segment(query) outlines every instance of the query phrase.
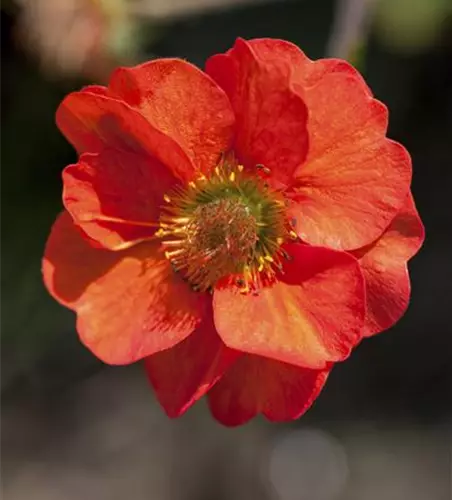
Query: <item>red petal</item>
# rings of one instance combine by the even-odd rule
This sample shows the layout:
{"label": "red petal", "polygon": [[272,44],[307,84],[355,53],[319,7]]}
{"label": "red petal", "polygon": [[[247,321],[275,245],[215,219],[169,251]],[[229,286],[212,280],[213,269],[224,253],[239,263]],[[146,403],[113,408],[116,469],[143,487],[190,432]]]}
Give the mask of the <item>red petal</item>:
{"label": "red petal", "polygon": [[44,281],[49,291],[57,300],[76,311],[78,316],[77,328],[82,342],[100,359],[109,364],[127,364],[173,346],[189,335],[200,323],[210,299],[206,294],[195,293],[173,272],[167,260],[161,257],[157,245],[149,243],[140,244],[124,251],[112,252],[92,247],[74,225],[68,213],[64,212],[57,220],[53,227],[46,247],[43,265]]}
{"label": "red petal", "polygon": [[389,328],[400,319],[408,307],[410,292],[410,281],[406,262],[420,249],[424,239],[424,228],[417,212],[411,194],[407,200],[405,205],[382,236],[374,244],[355,252],[355,256],[359,259],[366,283],[367,307],[367,314],[364,329],[364,336],[370,336]]}
{"label": "red petal", "polygon": [[297,179],[290,194],[295,203],[289,211],[297,221],[296,230],[302,239],[314,245],[323,245],[339,249],[355,249],[367,245],[379,237],[401,207],[408,191],[411,175],[411,157],[401,145],[385,138],[387,123],[387,109],[382,103],[371,98],[368,92],[363,88],[362,81],[351,74],[336,72],[324,75],[315,86],[305,88],[304,97],[310,113],[309,125],[310,147],[308,157],[304,165],[298,169],[295,175]]}
{"label": "red petal", "polygon": [[280,62],[284,61],[292,68],[291,82],[295,89],[303,95],[305,88],[316,84],[325,74],[339,72],[337,73],[348,74],[353,76],[360,81],[363,90],[370,95],[373,95],[364,80],[357,70],[346,61],[341,59],[329,58],[312,61],[293,43],[284,40],[265,38],[248,41],[254,52],[261,59],[275,60]]}
{"label": "red petal", "polygon": [[224,425],[233,426],[243,424],[261,412],[269,421],[287,421],[297,419],[308,410],[321,391],[325,383],[331,369],[317,370],[302,368],[256,356],[246,355],[239,358],[226,374],[209,392],[209,406],[214,417]]}
{"label": "red petal", "polygon": [[96,94],[106,96],[108,96],[108,88],[104,86],[100,85],[89,85],[82,88],[81,91],[82,92]]}
{"label": "red petal", "polygon": [[209,59],[206,65],[206,71],[213,77],[229,96],[236,116],[236,134],[235,151],[240,161],[250,168],[260,163],[271,169],[273,181],[277,184],[287,184],[295,170],[306,158],[308,144],[307,137],[307,110],[302,98],[293,90],[290,83],[291,67],[284,61],[273,58],[260,58],[253,50],[252,45],[239,38],[234,46],[227,54],[216,55]]}
{"label": "red petal", "polygon": [[238,353],[226,347],[216,333],[211,310],[195,331],[187,338],[172,348],[153,355],[145,359],[145,367],[150,381],[156,393],[158,400],[170,417],[180,416],[208,391],[211,386],[217,381],[234,360],[238,357]]}
{"label": "red petal", "polygon": [[83,154],[78,164],[68,166],[63,173],[64,188],[63,199],[66,207],[74,219],[89,236],[106,248],[114,249],[123,248],[141,240],[147,239],[154,234],[159,218],[160,208],[163,202],[163,194],[174,186],[175,180],[168,170],[156,160],[150,157],[133,153],[106,149],[97,155]]}
{"label": "red petal", "polygon": [[195,176],[196,170],[190,159],[182,148],[171,138],[158,130],[149,123],[143,115],[123,102],[97,94],[82,91],[69,94],[63,101],[57,111],[56,118],[58,127],[79,153],[97,153],[106,148],[124,151],[154,157],[167,167],[179,178],[185,180],[190,180]]}
{"label": "red petal", "polygon": [[120,68],[113,74],[109,87],[109,91],[140,111],[152,125],[180,145],[192,160],[197,169],[207,173],[217,164],[221,153],[230,149],[233,134],[234,116],[227,96],[207,75],[194,66],[180,59],[158,59],[133,68]]}
{"label": "red petal", "polygon": [[325,248],[294,244],[288,245],[287,250],[292,260],[285,263],[284,274],[277,283],[260,291],[258,296],[240,294],[235,288],[216,289],[214,293],[214,316],[217,329],[225,344],[234,349],[309,368],[324,368],[328,362],[344,360],[359,340],[365,312],[364,286],[363,279],[357,260],[345,253]]}

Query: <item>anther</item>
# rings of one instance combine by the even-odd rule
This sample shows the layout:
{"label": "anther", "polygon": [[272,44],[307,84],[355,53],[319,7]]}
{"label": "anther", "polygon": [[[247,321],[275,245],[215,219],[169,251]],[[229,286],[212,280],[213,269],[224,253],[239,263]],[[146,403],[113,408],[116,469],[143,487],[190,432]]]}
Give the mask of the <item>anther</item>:
{"label": "anther", "polygon": [[233,182],[235,181],[235,172],[231,172],[229,176],[230,181]]}
{"label": "anther", "polygon": [[169,203],[171,202],[171,198],[166,194],[165,193],[163,197],[165,202]]}
{"label": "anther", "polygon": [[298,236],[296,232],[292,230],[289,233],[290,237],[294,240],[298,240]]}
{"label": "anther", "polygon": [[181,224],[185,224],[189,222],[191,220],[187,217],[176,217],[172,220],[176,223]]}
{"label": "anther", "polygon": [[164,254],[167,259],[170,260],[174,257],[178,255],[179,255],[185,251],[183,249],[179,249],[177,250],[169,251],[165,251]]}
{"label": "anther", "polygon": [[167,241],[163,241],[162,244],[169,247],[176,247],[180,246],[181,242],[180,240],[165,240]]}

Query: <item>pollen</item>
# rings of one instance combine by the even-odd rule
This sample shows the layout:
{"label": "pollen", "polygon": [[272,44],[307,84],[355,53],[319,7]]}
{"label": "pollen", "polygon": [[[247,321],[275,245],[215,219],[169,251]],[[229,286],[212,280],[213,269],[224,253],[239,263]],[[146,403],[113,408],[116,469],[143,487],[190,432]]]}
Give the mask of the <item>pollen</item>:
{"label": "pollen", "polygon": [[[270,189],[258,175],[233,162],[223,160],[215,168],[210,176],[204,176],[189,182],[185,188],[180,187],[173,192],[164,195],[165,204],[162,208],[159,229],[155,236],[161,240],[165,256],[171,263],[173,269],[192,285],[194,290],[205,291],[211,289],[221,280],[226,279],[237,286],[242,293],[256,292],[268,282],[274,280],[276,273],[281,267],[281,261],[285,254],[282,245],[292,237],[291,228],[285,217],[285,205],[280,194]],[[255,168],[262,169],[262,165]]]}

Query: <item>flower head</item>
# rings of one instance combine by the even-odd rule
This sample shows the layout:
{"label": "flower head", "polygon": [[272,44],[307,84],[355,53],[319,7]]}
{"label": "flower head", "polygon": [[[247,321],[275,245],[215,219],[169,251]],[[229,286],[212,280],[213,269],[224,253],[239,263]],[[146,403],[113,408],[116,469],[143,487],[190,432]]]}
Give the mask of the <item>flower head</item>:
{"label": "flower head", "polygon": [[410,194],[411,161],[404,147],[386,138],[387,109],[374,98],[359,74],[346,62],[332,58],[311,62],[295,45],[279,40],[263,39],[250,41],[238,40],[232,49],[208,60],[205,73],[179,59],[160,59],[132,68],[122,68],[113,73],[108,87],[92,86],[66,96],[57,113],[57,125],[80,154],[78,164],[67,166],[63,174],[65,210],[54,225],[46,249],[43,266],[45,282],[52,296],[77,313],[77,328],[82,342],[99,358],[110,364],[124,364],[144,359],[147,373],[161,403],[170,416],[180,415],[208,391],[212,414],[224,424],[237,425],[262,412],[269,420],[290,420],[307,410],[321,390],[334,363],[344,360],[361,339],[392,326],[406,310],[409,294],[408,260],[419,249],[424,231]]}

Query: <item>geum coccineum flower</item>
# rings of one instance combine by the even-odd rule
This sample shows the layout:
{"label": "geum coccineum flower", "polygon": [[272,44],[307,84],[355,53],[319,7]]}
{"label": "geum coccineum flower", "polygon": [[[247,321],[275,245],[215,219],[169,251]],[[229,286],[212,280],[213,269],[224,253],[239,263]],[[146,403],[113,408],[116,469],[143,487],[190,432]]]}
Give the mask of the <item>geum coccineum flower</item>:
{"label": "geum coccineum flower", "polygon": [[273,421],[294,419],[302,414],[319,394],[334,363],[344,360],[361,339],[390,327],[406,311],[409,295],[408,260],[422,244],[423,229],[410,194],[411,162],[403,146],[386,138],[387,109],[373,97],[360,75],[346,62],[333,59],[310,61],[295,45],[279,40],[264,39],[248,41],[238,40],[232,49],[208,60],[205,73],[185,61],[174,59],[155,60],[133,68],[121,68],[114,72],[108,87],[92,86],[66,96],[57,113],[57,125],[81,155],[78,162],[63,171],[65,210],[54,225],[45,252],[43,269],[46,286],[55,298],[78,314],[77,327],[82,342],[99,358],[109,364],[127,364],[144,358],[148,377],[168,415],[178,416],[208,391],[211,413],[224,424],[237,425],[260,413]]}

